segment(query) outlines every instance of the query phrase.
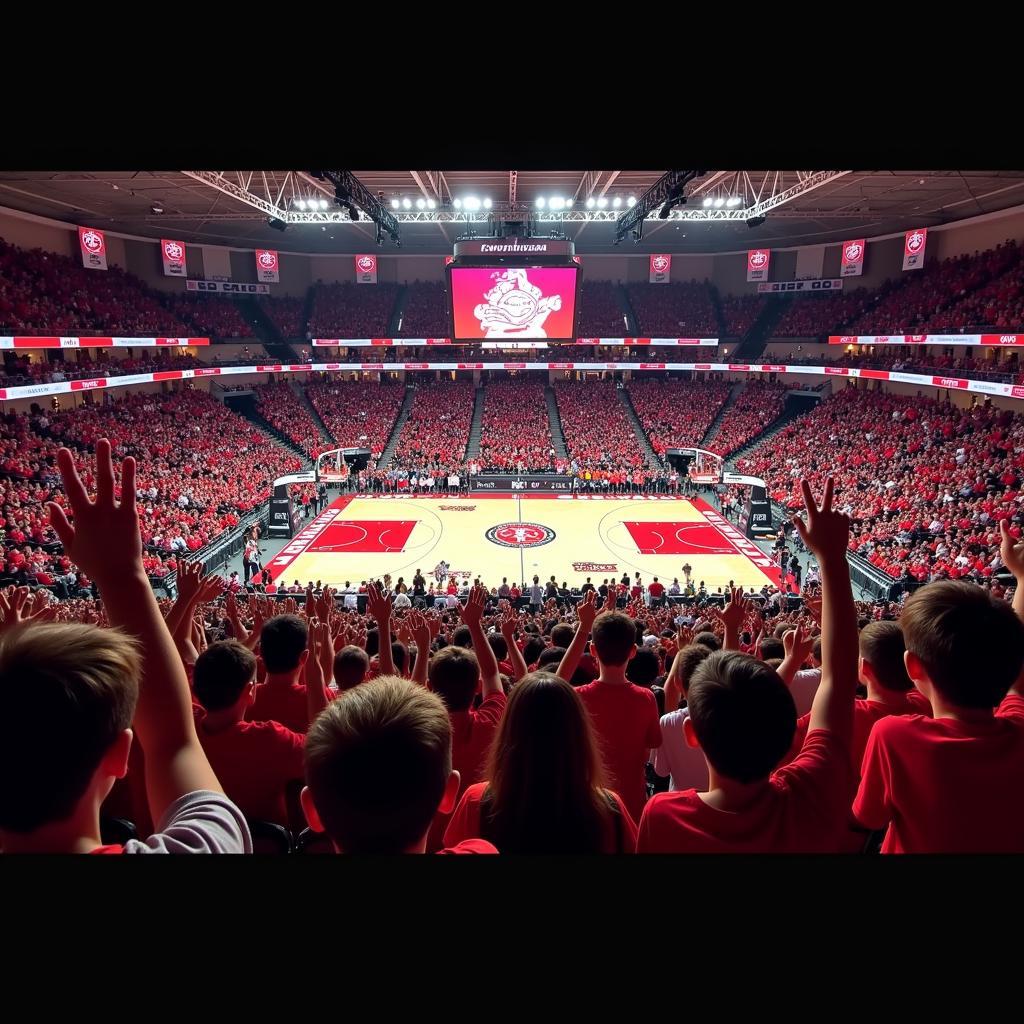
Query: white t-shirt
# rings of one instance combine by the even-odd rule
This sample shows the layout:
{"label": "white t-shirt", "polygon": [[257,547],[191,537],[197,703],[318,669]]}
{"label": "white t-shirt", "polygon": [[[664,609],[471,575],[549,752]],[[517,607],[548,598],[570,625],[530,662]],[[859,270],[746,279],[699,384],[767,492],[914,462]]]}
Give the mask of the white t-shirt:
{"label": "white t-shirt", "polygon": [[801,717],[810,711],[816,693],[821,680],[821,668],[810,669],[798,671],[795,675],[790,688],[796,706],[797,716]]}
{"label": "white t-shirt", "polygon": [[687,744],[683,729],[683,723],[689,713],[687,707],[664,715],[661,719],[662,745],[654,753],[654,768],[657,775],[670,778],[670,791],[694,789],[704,793],[708,790],[709,780],[707,763],[701,749],[691,747]]}
{"label": "white t-shirt", "polygon": [[252,841],[244,815],[226,796],[210,791],[196,791],[184,795],[167,808],[155,834],[143,841],[130,840],[124,844],[124,854],[253,853]]}
{"label": "white t-shirt", "polygon": [[398,593],[394,600],[394,608],[410,608],[412,603],[410,599],[406,593]]}

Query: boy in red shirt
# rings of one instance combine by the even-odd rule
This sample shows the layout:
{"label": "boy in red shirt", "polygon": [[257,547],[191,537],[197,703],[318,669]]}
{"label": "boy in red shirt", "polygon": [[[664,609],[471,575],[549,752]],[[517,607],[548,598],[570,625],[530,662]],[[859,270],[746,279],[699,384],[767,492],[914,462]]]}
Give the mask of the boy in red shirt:
{"label": "boy in red shirt", "polygon": [[[336,852],[373,854],[425,853],[429,829],[436,816],[448,817],[455,807],[461,778],[452,768],[452,734],[449,714],[440,698],[412,682],[388,675],[356,687],[332,702],[310,727],[306,750],[306,786],[300,799],[311,829],[328,833]],[[481,839],[467,840],[441,853],[498,853],[493,845]]]}
{"label": "boy in red shirt", "polygon": [[[96,499],[89,498],[69,450],[61,447],[57,459],[74,525],[58,505],[48,503],[49,518],[69,557],[98,581],[109,622],[123,633],[77,624],[18,625],[0,638],[0,703],[5,730],[0,745],[0,847],[5,852],[90,853],[251,852],[251,840],[242,812],[226,798],[196,735],[187,677],[144,570],[135,485],[135,459],[129,458],[122,464],[120,502],[116,502],[110,442],[103,438],[96,443]],[[145,841],[131,840],[122,847],[105,847],[100,837],[100,807],[117,779],[127,775],[130,749],[136,732],[144,751],[149,809],[158,831]],[[15,624],[4,612],[4,626]]]}
{"label": "boy in red shirt", "polygon": [[[289,783],[303,778],[304,734],[293,731],[274,721],[244,721],[244,715],[253,699],[256,657],[236,640],[215,643],[199,655],[194,667],[193,686],[195,694],[206,714],[200,714],[197,730],[201,744],[227,794],[243,811],[248,819],[288,824],[286,790]],[[311,722],[326,704],[322,687],[307,685],[308,715]]]}
{"label": "boy in red shirt", "polygon": [[[851,748],[851,764],[855,779],[859,779],[864,750],[875,722],[890,715],[931,715],[931,708],[926,698],[916,690],[906,670],[904,659],[906,648],[901,625],[894,621],[875,621],[864,627],[859,634],[859,680],[867,689],[867,699],[856,699],[854,707],[854,721]],[[809,729],[810,713],[799,718],[790,760],[798,754]]]}
{"label": "boy in red shirt", "polygon": [[657,702],[651,690],[632,684],[626,677],[626,667],[636,652],[636,625],[632,618],[614,610],[614,597],[609,595],[604,613],[597,616],[592,592],[588,592],[576,611],[580,622],[575,639],[560,664],[557,674],[570,681],[588,634],[592,634],[592,647],[599,669],[598,679],[576,689],[588,712],[601,748],[608,776],[608,787],[619,794],[634,820],[639,819],[647,798],[645,769],[650,751],[661,747],[662,739]]}
{"label": "boy in red shirt", "polygon": [[[1004,602],[994,600],[981,588],[964,582],[942,581],[921,588],[906,603],[901,618],[907,649],[905,658],[908,674],[930,703],[934,717],[913,716],[891,717],[875,724],[868,741],[853,813],[863,827],[876,831],[888,826],[882,853],[965,853],[1024,852],[1024,816],[1020,812],[1024,780],[1024,701],[1019,680],[1024,662],[1024,624]],[[1024,600],[1024,545],[1014,543],[1002,521],[1002,559],[1019,580],[1013,607],[1020,613]]]}
{"label": "boy in red shirt", "polygon": [[[639,826],[638,852],[762,853],[835,852],[841,848],[852,786],[849,751],[857,677],[857,619],[845,554],[849,535],[849,518],[832,510],[833,480],[827,479],[821,508],[816,505],[807,480],[801,483],[809,521],[793,520],[804,544],[818,557],[823,583],[822,628],[822,678],[812,706],[810,730],[799,756],[790,765],[775,770],[792,743],[796,722],[796,707],[788,687],[774,670],[754,658],[729,649],[713,653],[694,672],[687,694],[689,713],[683,726],[688,744],[703,749],[709,770],[709,792],[690,790],[656,795],[647,805]],[[726,648],[736,645],[735,636],[728,636]]]}
{"label": "boy in red shirt", "polygon": [[[482,617],[487,595],[486,588],[474,586],[465,606],[460,606],[459,611],[464,624],[468,627],[473,650],[455,646],[444,647],[429,660],[427,675],[430,690],[439,695],[448,711],[451,723],[452,741],[452,766],[462,781],[455,797],[460,796],[463,789],[482,780],[488,748],[499,724],[507,703],[500,678],[497,660],[482,628]],[[431,832],[430,846],[439,846],[444,833],[445,820],[439,820]],[[483,700],[476,710],[472,709],[473,700],[479,689]]]}

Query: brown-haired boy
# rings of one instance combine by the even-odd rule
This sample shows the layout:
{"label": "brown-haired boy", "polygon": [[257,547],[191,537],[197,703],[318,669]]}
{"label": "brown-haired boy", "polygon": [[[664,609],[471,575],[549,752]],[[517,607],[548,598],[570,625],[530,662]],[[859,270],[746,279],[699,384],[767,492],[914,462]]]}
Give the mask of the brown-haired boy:
{"label": "brown-haired boy", "polygon": [[[251,839],[242,813],[224,794],[197,737],[186,675],[144,570],[136,498],[134,458],[122,462],[121,501],[116,501],[110,442],[102,438],[96,445],[96,499],[90,500],[68,449],[60,448],[57,460],[74,523],[55,502],[47,505],[51,520],[69,558],[98,583],[109,621],[122,632],[107,633],[90,626],[27,626],[16,629],[0,641],[0,699],[6,731],[0,746],[0,844],[5,852],[107,852],[146,853],[251,852]],[[116,779],[125,776],[134,733],[144,749],[147,798],[157,832],[144,841],[131,840],[122,847],[104,847],[100,837],[100,805]],[[76,666],[69,665],[62,643],[78,651]],[[141,685],[137,651],[142,651]]]}
{"label": "brown-haired boy", "polygon": [[885,718],[873,727],[864,756],[861,780],[852,813],[863,827],[876,831],[888,827],[881,851],[891,853],[967,853],[1024,852],[1024,816],[1021,812],[1024,783],[1024,700],[1019,685],[1024,661],[1024,626],[1014,612],[1024,601],[1024,545],[1015,544],[1003,521],[1002,559],[1019,580],[1013,609],[974,584],[956,581],[934,582],[913,593],[900,616],[907,647],[905,662],[909,677],[930,703],[934,717],[906,716]]}
{"label": "brown-haired boy", "polygon": [[[857,622],[846,559],[849,519],[832,508],[833,480],[827,479],[821,507],[816,504],[807,481],[802,482],[808,522],[793,521],[805,544],[818,556],[823,580],[822,679],[812,707],[810,731],[799,756],[788,766],[775,770],[792,742],[796,724],[796,708],[791,692],[776,670],[747,655],[728,649],[711,654],[694,672],[687,694],[689,713],[683,725],[687,742],[704,750],[709,772],[708,792],[690,790],[656,795],[647,805],[639,826],[638,852],[832,852],[840,849],[852,786],[849,756],[854,699],[857,685]],[[736,633],[739,623],[727,624],[727,632]]]}
{"label": "brown-haired boy", "polygon": [[[328,834],[337,852],[371,854],[426,853],[428,833],[436,816],[448,816],[454,809],[460,784],[459,772],[452,770],[452,732],[447,709],[439,697],[416,684],[392,675],[367,682],[341,695],[322,712],[308,730],[306,750],[306,786],[301,795],[302,806],[311,828]],[[479,839],[464,842],[444,853],[497,853],[491,844]]]}

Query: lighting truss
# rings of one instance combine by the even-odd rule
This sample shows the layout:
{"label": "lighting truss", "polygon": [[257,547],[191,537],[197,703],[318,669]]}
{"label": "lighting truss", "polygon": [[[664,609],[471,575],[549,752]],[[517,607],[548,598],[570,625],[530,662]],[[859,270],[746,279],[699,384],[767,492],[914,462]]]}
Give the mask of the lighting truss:
{"label": "lighting truss", "polygon": [[[252,212],[212,213],[200,217],[207,221],[258,221],[272,215],[290,225],[367,225],[374,222],[360,208],[358,221],[352,222],[346,209],[335,207],[333,190],[323,181],[316,181],[303,172],[224,172],[184,171],[186,175],[248,206]],[[729,172],[729,181],[738,173],[743,179],[738,188],[752,203],[744,207],[702,207],[704,195],[717,194],[717,187],[723,187],[725,172],[714,172],[694,185],[686,206],[674,208],[666,222],[741,222],[770,213],[773,218],[800,219],[863,219],[864,211],[812,209],[786,209],[788,203],[853,172],[845,171],[769,171],[755,177],[754,172]],[[460,225],[486,224],[494,220],[530,220],[541,224],[617,223],[634,214],[633,224],[656,221],[664,199],[639,217],[640,200],[631,209],[586,209],[578,200],[573,209],[556,212],[536,209],[533,203],[494,201],[491,208],[475,211],[455,210],[446,201],[433,210],[383,210],[397,224],[429,223]],[[327,210],[297,210],[295,200],[325,197],[331,205]],[[158,219],[162,222],[197,220],[197,214],[165,214]]]}

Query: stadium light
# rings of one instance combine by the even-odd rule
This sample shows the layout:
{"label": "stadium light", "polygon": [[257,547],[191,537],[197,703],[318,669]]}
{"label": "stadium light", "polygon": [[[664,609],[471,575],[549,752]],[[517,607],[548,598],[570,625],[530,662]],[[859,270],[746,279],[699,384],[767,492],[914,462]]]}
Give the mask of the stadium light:
{"label": "stadium light", "polygon": [[536,209],[544,209],[546,204],[545,198],[542,196],[538,196],[535,202]]}
{"label": "stadium light", "polygon": [[703,200],[703,208],[707,208],[711,207],[714,201],[712,197],[708,196]]}
{"label": "stadium light", "polygon": [[492,200],[488,197],[484,197],[483,204],[484,208],[489,209],[492,207]]}
{"label": "stadium light", "polygon": [[590,195],[587,199],[585,204],[588,209],[593,209],[595,205],[596,201],[594,197]]}
{"label": "stadium light", "polygon": [[392,209],[396,209],[396,210],[400,208],[400,202],[398,198],[393,198],[391,201],[391,205]]}
{"label": "stadium light", "polygon": [[426,206],[425,200],[421,197],[416,200],[416,206],[418,210],[423,210]]}
{"label": "stadium light", "polygon": [[319,201],[319,205],[321,210],[326,210],[328,207],[328,202],[322,197]]}
{"label": "stadium light", "polygon": [[613,199],[612,204],[614,208],[619,208],[622,202],[621,197],[617,196]]}
{"label": "stadium light", "polygon": [[406,196],[402,201],[402,207],[407,210],[411,208],[412,204],[410,199]]}
{"label": "stadium light", "polygon": [[627,200],[627,204],[626,204],[628,208],[632,208],[636,203],[636,197],[631,195]]}
{"label": "stadium light", "polygon": [[305,200],[300,198],[295,201],[295,204],[300,211],[305,211],[306,207],[306,203]]}
{"label": "stadium light", "polygon": [[720,196],[716,198],[714,204],[715,208],[722,208],[725,204],[725,199]]}
{"label": "stadium light", "polygon": [[427,204],[428,208],[432,210],[436,208],[436,203],[434,199],[428,199]]}
{"label": "stadium light", "polygon": [[462,201],[459,197],[453,200],[453,207],[458,210],[462,208]]}
{"label": "stadium light", "polygon": [[479,210],[481,207],[481,202],[479,198],[475,196],[467,196],[463,201],[463,207],[468,211],[474,212]]}
{"label": "stadium light", "polygon": [[607,198],[602,196],[598,199],[597,203],[598,209],[605,209],[608,204]]}
{"label": "stadium light", "polygon": [[550,198],[548,201],[548,206],[551,211],[560,211],[564,209],[565,205],[565,200],[561,197],[556,196]]}
{"label": "stadium light", "polygon": [[730,208],[735,208],[740,202],[740,198],[733,196],[728,199],[726,205]]}

